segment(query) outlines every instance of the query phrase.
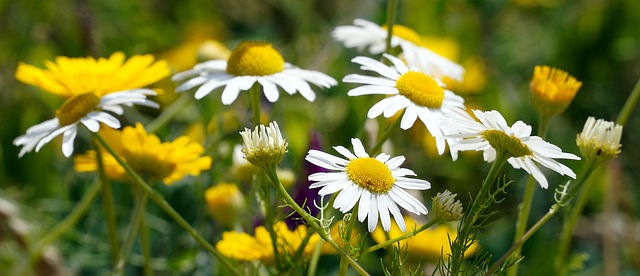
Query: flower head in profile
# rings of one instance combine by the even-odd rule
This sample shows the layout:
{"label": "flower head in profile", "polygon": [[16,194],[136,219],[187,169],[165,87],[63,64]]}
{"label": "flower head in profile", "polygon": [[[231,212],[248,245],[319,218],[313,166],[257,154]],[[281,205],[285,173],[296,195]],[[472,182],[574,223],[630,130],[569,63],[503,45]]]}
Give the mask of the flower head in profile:
{"label": "flower head in profile", "polygon": [[270,44],[262,42],[241,42],[231,53],[227,60],[213,60],[197,64],[193,69],[173,75],[172,80],[182,82],[175,91],[180,92],[199,86],[195,94],[195,99],[200,99],[207,95],[217,88],[225,87],[222,93],[222,103],[228,105],[234,102],[241,91],[249,90],[256,82],[262,87],[265,97],[271,102],[276,102],[279,97],[278,86],[291,95],[299,92],[306,100],[315,101],[315,94],[309,85],[309,83],[326,88],[337,85],[337,81],[330,77],[320,72],[300,69],[286,62],[278,51]]}
{"label": "flower head in profile", "polygon": [[577,137],[576,141],[581,153],[583,157],[589,161],[598,163],[607,161],[616,157],[620,152],[621,143],[620,143],[623,127],[612,122],[601,119],[596,120],[594,117],[589,117],[586,122],[582,132]]}
{"label": "flower head in profile", "polygon": [[480,121],[458,118],[445,118],[443,122],[449,125],[454,134],[448,135],[451,151],[465,151],[469,150],[482,151],[486,162],[493,162],[496,157],[496,149],[503,151],[509,156],[508,161],[516,170],[521,168],[533,176],[542,188],[548,188],[548,182],[536,162],[562,175],[567,175],[575,179],[576,175],[571,169],[554,159],[565,159],[580,160],[578,156],[569,153],[565,153],[558,147],[545,141],[537,136],[531,136],[531,127],[519,120],[509,127],[501,114],[494,110],[485,112],[477,110],[472,111]]}
{"label": "flower head in profile", "polygon": [[419,117],[431,134],[436,138],[438,153],[443,154],[445,150],[445,142],[444,135],[447,131],[444,124],[439,123],[443,116],[469,118],[465,107],[463,98],[444,88],[439,81],[417,69],[409,67],[401,60],[390,55],[384,54],[385,58],[392,62],[394,66],[389,66],[368,57],[356,57],[352,61],[360,65],[363,70],[373,71],[381,75],[381,77],[375,77],[352,74],[345,77],[342,81],[350,83],[359,83],[364,85],[347,92],[349,96],[384,94],[390,96],[373,105],[366,116],[373,119],[381,114],[388,118],[400,110],[405,110],[400,126],[403,130],[410,128]]}
{"label": "flower head in profile", "polygon": [[[457,230],[446,224],[439,224],[416,234],[406,239],[399,241],[399,247],[403,248],[406,247],[408,255],[412,260],[426,260],[430,262],[437,262],[440,257],[445,257],[450,255],[451,251],[449,242],[455,240],[457,236]],[[406,234],[421,226],[412,218],[408,216],[404,218],[409,228],[405,231],[393,225],[388,237],[392,239]],[[377,243],[382,243],[387,241],[385,232],[377,230],[372,233],[373,240]],[[465,252],[464,257],[468,257],[474,254],[478,248],[479,244],[475,240]]]}
{"label": "flower head in profile", "polygon": [[244,197],[238,186],[232,183],[220,183],[205,190],[205,199],[209,211],[215,220],[224,225],[229,226],[233,226],[234,223],[245,208],[245,204]]}
{"label": "flower head in profile", "polygon": [[[462,80],[464,70],[462,66],[434,52],[427,47],[427,43],[414,31],[406,26],[398,25],[393,25],[391,44],[392,47],[400,47],[407,63],[418,68],[428,74],[440,78],[446,77],[458,80]],[[356,48],[361,51],[367,48],[371,54],[379,54],[384,52],[386,47],[387,28],[366,20],[360,19],[355,19],[352,26],[338,26],[332,33],[333,37],[338,41],[343,42],[347,48]]]}
{"label": "flower head in profile", "polygon": [[[159,138],[152,134],[148,134],[142,125],[137,123],[135,127],[126,127],[121,131],[108,130],[108,134],[103,135],[111,147],[139,174],[148,178],[160,180],[169,185],[189,175],[198,176],[202,171],[210,169],[212,163],[211,156],[202,156],[204,149],[199,143],[192,143],[188,137],[182,136],[171,142],[161,142]],[[101,149],[105,171],[111,179],[128,179],[125,171],[112,155]],[[90,151],[85,154],[77,156],[75,160],[75,170],[81,172],[97,171],[96,151]]]}
{"label": "flower head in profile", "polygon": [[435,197],[432,198],[432,208],[434,212],[435,216],[441,219],[446,222],[457,221],[461,219],[463,212],[462,204],[459,200],[455,200],[456,194],[452,194],[450,191],[446,190],[442,193],[438,193]]}
{"label": "flower head in profile", "polygon": [[163,61],[153,62],[153,57],[149,55],[131,57],[128,61],[124,62],[124,54],[115,52],[109,59],[79,58],[58,57],[55,62],[46,62],[46,70],[22,63],[17,67],[16,78],[25,83],[37,86],[48,92],[66,98],[63,104],[56,112],[55,118],[43,122],[29,128],[24,135],[18,137],[12,142],[17,146],[22,146],[19,157],[34,150],[38,151],[55,137],[63,135],[62,152],[68,158],[73,152],[74,142],[78,129],[78,125],[83,125],[92,132],[98,132],[101,123],[111,128],[120,128],[120,121],[108,112],[120,115],[124,113],[123,106],[141,105],[157,108],[157,104],[146,97],[157,94],[154,90],[140,88],[166,77],[169,73],[168,65]]}
{"label": "flower head in profile", "polygon": [[[264,226],[260,226],[255,229],[255,237],[243,232],[228,231],[222,233],[222,239],[216,243],[216,249],[223,255],[229,258],[245,261],[254,261],[259,260],[266,264],[274,264],[274,251],[272,239],[270,234]],[[292,256],[305,239],[308,230],[306,225],[299,225],[292,231],[287,227],[286,223],[279,221],[274,224],[274,228],[277,238],[276,242],[278,254]],[[302,252],[304,256],[309,256],[315,248],[320,238],[317,234],[312,234]]]}
{"label": "flower head in profile", "polygon": [[582,83],[565,71],[547,66],[536,66],[534,69],[533,77],[530,83],[531,91],[531,97],[533,104],[540,113],[550,116],[558,114],[564,111],[572,101],[582,84]]}
{"label": "flower head in profile", "polygon": [[406,160],[402,155],[392,158],[386,154],[382,153],[373,158],[368,155],[359,139],[355,138],[352,141],[354,151],[353,153],[344,147],[338,146],[333,148],[347,159],[338,157],[316,150],[309,150],[306,160],[316,165],[334,171],[315,173],[309,176],[309,181],[316,181],[309,188],[321,188],[318,194],[322,196],[339,192],[332,206],[345,213],[351,210],[359,201],[357,218],[362,223],[368,216],[368,232],[373,232],[377,226],[379,217],[385,231],[390,231],[390,212],[401,230],[405,231],[405,224],[398,205],[407,210],[418,215],[427,213],[426,207],[403,189],[425,190],[430,188],[430,183],[424,180],[410,178],[406,176],[415,176],[414,172],[408,169],[398,167]]}
{"label": "flower head in profile", "polygon": [[247,160],[248,161],[255,166],[262,168],[279,164],[287,150],[288,145],[285,139],[283,138],[277,123],[275,122],[271,122],[268,127],[261,125],[258,126],[252,131],[246,127],[244,131],[240,132],[244,143],[243,144],[242,152]]}

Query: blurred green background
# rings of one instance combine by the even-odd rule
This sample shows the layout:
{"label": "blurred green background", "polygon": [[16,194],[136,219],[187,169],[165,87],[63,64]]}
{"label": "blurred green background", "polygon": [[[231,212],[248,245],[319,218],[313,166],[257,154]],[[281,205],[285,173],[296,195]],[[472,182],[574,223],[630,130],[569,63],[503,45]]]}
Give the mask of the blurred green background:
{"label": "blurred green background", "polygon": [[[333,40],[329,34],[338,25],[350,25],[354,18],[363,18],[381,24],[385,21],[386,1],[295,0],[173,1],[120,1],[104,0],[14,1],[0,0],[0,135],[0,195],[19,206],[21,215],[37,233],[48,230],[71,209],[94,176],[74,174],[72,160],[61,156],[59,143],[53,142],[41,151],[17,158],[19,149],[11,143],[30,126],[52,117],[61,100],[34,87],[17,82],[13,77],[19,61],[38,66],[58,56],[107,56],[116,51],[124,51],[127,56],[150,53],[170,61],[176,72],[188,69],[196,62],[198,48],[206,39],[216,39],[231,49],[242,40],[263,40],[274,44],[287,61],[301,67],[322,71],[339,80],[346,74],[360,72],[349,60],[359,54]],[[530,104],[528,86],[535,65],[548,65],[565,70],[584,83],[567,112],[552,120],[548,140],[568,152],[579,153],[574,140],[588,116],[614,120],[640,75],[640,0],[598,0],[580,1],[558,0],[405,0],[400,2],[396,22],[410,27],[422,35],[447,41],[446,48],[459,63],[474,59],[481,64],[482,81],[464,94],[469,106],[486,110],[498,109],[511,124],[520,119],[536,128],[537,114]],[[574,248],[589,255],[580,275],[600,275],[605,272],[636,276],[640,271],[640,184],[640,151],[639,112],[634,112],[624,131],[621,156],[595,176],[596,188],[575,236]],[[327,91],[317,90],[318,98],[315,103],[307,103],[300,96],[284,97],[271,109],[272,118],[279,121],[292,147],[284,165],[300,172],[311,131],[321,134],[324,147],[347,144],[350,138],[362,135],[366,112],[373,102],[366,97],[348,98],[345,93],[354,86],[341,84]],[[454,162],[447,156],[434,156],[422,130],[415,129],[406,133],[398,132],[392,138],[396,145],[390,154],[407,156],[407,166],[434,186],[423,194],[426,199],[445,189],[457,192],[466,204],[469,194],[475,194],[489,166],[477,155],[469,154]],[[159,211],[151,207],[149,212],[157,217],[152,231],[157,271],[191,273],[212,271],[211,259]],[[71,234],[66,235],[58,244],[65,266],[82,274],[108,270],[108,247],[98,201],[92,211]],[[207,216],[205,208],[193,208],[193,201],[202,203],[202,190],[216,182],[234,178],[227,175],[230,161],[224,150],[213,149],[214,169],[206,175],[189,179],[170,187],[157,186],[176,209],[214,241],[220,232]],[[221,105],[216,91],[207,100],[189,105],[169,124],[156,132],[168,141],[183,133],[189,124],[222,121],[223,111],[237,112],[239,124],[228,132],[238,131],[249,123],[243,107]],[[510,168],[503,172],[514,181],[492,224],[484,247],[498,258],[511,244],[517,204],[521,199],[526,175]],[[546,275],[553,271],[553,251],[561,226],[559,216],[552,220],[523,247],[524,259],[520,269],[522,275]],[[562,178],[552,173],[547,175],[553,185],[547,190],[537,190],[531,217],[533,221],[546,212],[553,201],[553,191]],[[14,265],[20,248],[0,236],[0,268]],[[131,206],[126,185],[114,185],[120,209],[119,222],[124,230]],[[159,113],[143,109],[141,120],[149,122]],[[175,85],[166,81],[159,85],[170,95]],[[580,173],[580,162],[563,162]],[[78,142],[78,153],[89,146],[86,140]],[[168,106],[173,98],[167,95],[162,104]]]}

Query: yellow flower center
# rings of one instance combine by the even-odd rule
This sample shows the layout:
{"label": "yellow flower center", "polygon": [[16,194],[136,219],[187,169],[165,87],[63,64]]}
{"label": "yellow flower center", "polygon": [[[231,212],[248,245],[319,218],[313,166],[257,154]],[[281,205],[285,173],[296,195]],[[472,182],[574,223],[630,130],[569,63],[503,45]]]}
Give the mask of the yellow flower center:
{"label": "yellow flower center", "polygon": [[386,165],[374,158],[368,157],[363,157],[361,158],[353,159],[346,165],[346,172],[349,179],[361,187],[373,192],[382,193],[389,191],[393,186],[395,181],[390,170]]}
{"label": "yellow flower center", "polygon": [[278,51],[273,48],[271,44],[260,42],[241,42],[231,53],[228,59],[227,66],[227,73],[237,76],[263,76],[275,74],[284,70],[284,60]]}
{"label": "yellow flower center", "polygon": [[418,105],[430,108],[437,108],[441,107],[444,97],[444,89],[432,78],[420,72],[410,71],[400,76],[400,77],[396,82],[396,87],[399,91],[399,94],[405,96],[414,103]]}
{"label": "yellow flower center", "polygon": [[133,154],[131,153],[125,154],[127,163],[139,174],[145,178],[150,179],[158,179],[162,180],[170,175],[175,171],[176,165],[175,163],[169,160],[165,160],[160,157],[155,155],[154,152],[142,153],[137,153]]}
{"label": "yellow flower center", "polygon": [[[418,33],[413,30],[412,29],[402,25],[398,25],[396,24],[394,25],[393,26],[393,34],[391,35],[398,37],[415,44],[416,45],[422,46],[424,44],[423,40]],[[385,24],[381,27],[386,30],[388,30],[388,28]]]}
{"label": "yellow flower center", "polygon": [[66,126],[78,121],[85,116],[90,112],[94,110],[100,101],[99,97],[92,93],[87,93],[70,97],[63,104],[56,112],[56,117],[58,118],[60,126]]}
{"label": "yellow flower center", "polygon": [[511,157],[520,157],[530,155],[532,154],[532,152],[527,145],[522,142],[519,138],[512,135],[509,135],[502,131],[498,130],[488,130],[481,132],[481,136],[495,149],[499,149],[506,150]]}

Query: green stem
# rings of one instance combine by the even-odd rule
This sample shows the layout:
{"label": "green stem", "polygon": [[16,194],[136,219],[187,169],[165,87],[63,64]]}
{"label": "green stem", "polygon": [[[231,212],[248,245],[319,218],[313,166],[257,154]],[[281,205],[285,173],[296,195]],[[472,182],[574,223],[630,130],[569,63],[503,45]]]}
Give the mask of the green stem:
{"label": "green stem", "polygon": [[[536,184],[535,179],[530,175],[528,179],[523,197],[523,200],[519,206],[518,219],[517,217],[516,226],[513,243],[515,243],[521,239],[527,228],[527,224],[529,220]],[[541,113],[540,116],[538,130],[538,136],[545,140],[551,117],[546,114]],[[519,264],[520,263],[515,263],[508,271],[508,276],[516,276]],[[521,250],[521,246],[516,250],[516,254],[520,254]]]}
{"label": "green stem", "polygon": [[126,236],[120,251],[120,255],[119,260],[114,270],[116,275],[124,275],[124,267],[136,237],[138,236],[138,230],[140,230],[148,199],[147,194],[143,192],[139,189],[135,189],[135,205],[133,213],[129,225],[127,236]]}
{"label": "green stem", "polygon": [[378,139],[376,143],[369,152],[373,157],[379,153],[382,147],[382,146],[399,126],[401,122],[401,119],[404,115],[405,110],[401,114],[394,119],[393,123],[389,125],[383,134],[378,137]]}
{"label": "green stem", "polygon": [[41,255],[45,248],[74,226],[78,221],[86,212],[91,205],[91,204],[96,197],[102,186],[100,181],[95,181],[85,192],[83,197],[67,216],[35,243],[34,249],[31,254],[31,260],[33,264]]}
{"label": "green stem", "polygon": [[145,127],[149,133],[153,133],[157,131],[161,127],[164,125],[180,111],[189,101],[192,96],[188,93],[183,93],[179,98],[172,103],[169,107],[165,108],[163,112],[154,120],[149,123]]}
{"label": "green stem", "polygon": [[181,227],[190,235],[195,239],[198,244],[213,256],[227,269],[235,275],[242,275],[231,262],[219,252],[208,242],[177,212],[171,206],[163,197],[163,196],[153,189],[113,150],[99,134],[95,134],[99,141],[133,179],[133,184],[142,189],[149,197],[152,200],[166,213]]}
{"label": "green stem", "polygon": [[524,243],[564,206],[566,206],[569,202],[580,190],[583,184],[590,176],[595,169],[597,165],[590,162],[585,169],[585,171],[579,179],[575,181],[575,185],[570,185],[566,195],[561,198],[560,201],[553,205],[547,213],[541,218],[517,241],[516,241],[508,251],[504,253],[498,261],[492,265],[485,275],[494,275],[503,263],[517,251]]}
{"label": "green stem", "polygon": [[[264,203],[263,201],[266,219],[265,217],[265,225],[268,232],[270,236],[273,249],[274,258],[276,270],[280,273],[282,263],[280,262],[280,258],[278,250],[278,239],[277,234],[274,228],[274,223],[276,219],[274,217],[274,204],[272,200],[272,191],[268,188],[264,188],[265,198]],[[261,184],[265,184],[262,175],[260,175],[255,179]]]}
{"label": "green stem", "polygon": [[[352,231],[355,226],[355,222],[357,221],[357,215],[359,206],[356,204],[352,210],[349,219],[346,230],[344,242],[345,248],[347,248],[350,253],[351,249],[351,243],[350,245],[351,235]],[[346,274],[348,267],[348,262],[345,256],[341,256],[340,264],[339,269],[338,275],[342,276],[346,275]]]}
{"label": "green stem", "polygon": [[482,204],[486,199],[489,194],[492,185],[496,180],[499,172],[506,162],[509,157],[508,153],[501,149],[496,149],[496,157],[488,174],[483,182],[479,192],[475,198],[469,211],[463,216],[457,237],[453,242],[451,248],[451,263],[450,270],[452,275],[458,275],[461,271],[464,254],[467,250],[471,233],[477,221],[481,216],[483,211],[487,206]]}
{"label": "green stem", "polygon": [[569,217],[566,218],[563,224],[561,237],[559,242],[558,253],[556,260],[556,275],[566,275],[566,263],[572,236],[577,222],[589,198],[591,188],[594,181],[588,181],[584,184],[584,188],[580,192],[574,206],[570,210]]}
{"label": "green stem", "polygon": [[624,126],[627,122],[633,111],[638,103],[640,99],[640,79],[639,79],[628,98],[627,99],[616,121],[617,124]]}
{"label": "green stem", "polygon": [[386,44],[385,53],[390,54],[391,54],[391,48],[392,50],[391,42],[393,35],[393,27],[395,23],[395,16],[397,8],[397,0],[389,0],[387,4],[387,12],[386,17],[387,33]]}
{"label": "green stem", "polygon": [[263,170],[265,171],[277,190],[282,200],[297,212],[320,236],[323,239],[336,249],[339,254],[346,257],[350,265],[361,275],[370,275],[363,268],[340,247],[325,230],[318,225],[315,218],[301,208],[289,194],[280,182],[277,175],[275,165],[270,167],[264,167]]}
{"label": "green stem", "polygon": [[310,276],[315,276],[319,260],[319,257],[321,253],[322,246],[322,242],[318,242],[312,254],[312,256],[309,262],[309,265],[307,275]]}
{"label": "green stem", "polygon": [[394,244],[402,240],[412,237],[425,230],[429,228],[442,220],[438,219],[440,218],[434,218],[422,226],[412,231],[406,233],[402,235],[378,244],[370,247],[366,249],[363,253],[363,255]]}
{"label": "green stem", "polygon": [[260,124],[261,120],[260,119],[261,115],[260,108],[260,98],[261,86],[257,83],[253,85],[253,86],[250,90],[250,100],[252,111],[252,117],[254,125],[255,126],[261,125]]}
{"label": "green stem", "polygon": [[119,241],[117,229],[117,224],[116,213],[111,184],[105,173],[102,155],[102,151],[95,140],[93,138],[93,147],[96,153],[96,161],[98,169],[98,173],[102,187],[102,202],[105,219],[110,247],[111,256],[114,264],[118,263],[119,251]]}
{"label": "green stem", "polygon": [[144,214],[141,218],[140,227],[139,231],[140,245],[144,260],[143,265],[144,276],[149,276],[153,275],[153,272],[151,264],[152,256],[148,230],[146,220]]}

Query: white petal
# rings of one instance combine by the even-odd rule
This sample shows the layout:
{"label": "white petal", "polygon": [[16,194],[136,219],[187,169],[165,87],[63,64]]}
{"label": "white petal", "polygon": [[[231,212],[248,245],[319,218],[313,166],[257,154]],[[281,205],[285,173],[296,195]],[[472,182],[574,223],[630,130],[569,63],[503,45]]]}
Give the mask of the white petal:
{"label": "white petal", "polygon": [[71,128],[63,134],[62,152],[65,157],[69,157],[73,153],[74,147],[74,142],[77,132],[77,128]]}
{"label": "white petal", "polygon": [[388,204],[386,200],[386,196],[382,195],[378,195],[377,198],[377,202],[379,215],[384,231],[390,231],[390,217],[388,209]]}
{"label": "white petal", "polygon": [[377,225],[378,219],[378,204],[377,195],[372,193],[370,193],[370,200],[369,207],[368,230],[371,234],[374,231]]}
{"label": "white petal", "polygon": [[261,78],[257,80],[262,86],[265,97],[272,103],[277,101],[279,97],[279,93],[275,84],[270,81]]}
{"label": "white petal", "polygon": [[351,140],[354,150],[355,155],[358,157],[369,157],[369,156],[364,148],[364,147],[361,141],[357,138],[356,138],[351,139]]}
{"label": "white petal", "polygon": [[349,159],[354,159],[358,157],[356,156],[347,149],[345,147],[341,146],[334,146],[333,148],[338,152],[344,156]]}

